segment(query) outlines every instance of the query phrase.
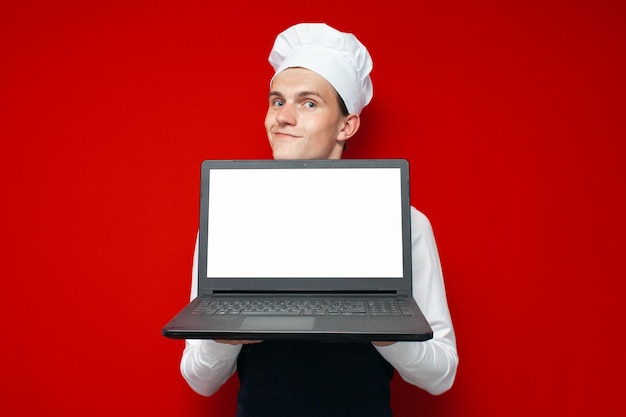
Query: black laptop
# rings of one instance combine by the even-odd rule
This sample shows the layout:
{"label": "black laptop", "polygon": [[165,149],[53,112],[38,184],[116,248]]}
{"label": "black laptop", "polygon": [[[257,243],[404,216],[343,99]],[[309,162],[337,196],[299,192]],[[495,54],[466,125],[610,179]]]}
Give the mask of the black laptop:
{"label": "black laptop", "polygon": [[432,338],[432,330],[412,296],[409,176],[409,163],[403,159],[344,159],[340,160],[249,160],[243,161],[207,160],[202,163],[201,180],[198,274],[198,295],[163,328],[162,335],[176,339],[234,339],[348,341],[423,341]]}

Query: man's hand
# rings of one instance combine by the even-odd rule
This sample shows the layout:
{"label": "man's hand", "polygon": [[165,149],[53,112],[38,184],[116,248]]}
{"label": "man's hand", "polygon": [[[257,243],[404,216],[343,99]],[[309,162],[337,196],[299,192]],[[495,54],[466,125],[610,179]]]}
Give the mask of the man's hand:
{"label": "man's hand", "polygon": [[372,343],[377,346],[388,346],[393,344],[397,342],[391,341],[373,341]]}
{"label": "man's hand", "polygon": [[225,344],[235,345],[250,344],[260,343],[263,341],[261,340],[215,340],[215,342]]}
{"label": "man's hand", "polygon": [[[233,345],[248,344],[254,344],[263,342],[263,340],[215,340],[215,342],[220,343]],[[377,346],[387,346],[397,343],[393,341],[374,341],[371,343]]]}

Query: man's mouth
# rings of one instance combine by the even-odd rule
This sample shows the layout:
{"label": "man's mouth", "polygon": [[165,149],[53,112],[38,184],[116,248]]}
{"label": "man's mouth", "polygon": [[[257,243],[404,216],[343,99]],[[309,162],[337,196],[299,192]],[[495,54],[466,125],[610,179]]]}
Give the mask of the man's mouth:
{"label": "man's mouth", "polygon": [[272,132],[272,133],[276,138],[295,139],[299,137],[299,136],[285,132]]}

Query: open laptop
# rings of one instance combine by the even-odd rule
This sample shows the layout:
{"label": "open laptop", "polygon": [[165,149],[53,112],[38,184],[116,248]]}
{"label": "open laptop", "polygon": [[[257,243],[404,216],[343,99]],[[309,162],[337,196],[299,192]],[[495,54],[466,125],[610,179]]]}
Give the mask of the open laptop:
{"label": "open laptop", "polygon": [[403,159],[345,159],[341,160],[253,160],[241,161],[209,160],[202,162],[198,270],[198,295],[163,328],[162,335],[176,339],[235,339],[347,341],[423,341],[432,338],[432,330],[411,295],[412,285],[409,180],[409,163]]}

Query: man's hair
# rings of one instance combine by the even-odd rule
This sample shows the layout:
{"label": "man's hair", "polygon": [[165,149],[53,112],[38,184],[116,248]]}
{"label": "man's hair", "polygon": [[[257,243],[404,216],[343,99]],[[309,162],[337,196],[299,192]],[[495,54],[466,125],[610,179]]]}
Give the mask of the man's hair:
{"label": "man's hair", "polygon": [[[341,97],[338,92],[337,95],[340,111],[343,116],[347,116],[350,114],[344,101],[342,97]],[[343,147],[343,151],[347,150],[348,143],[349,142],[345,141]]]}
{"label": "man's hair", "polygon": [[338,101],[340,109],[341,112],[343,116],[348,116],[349,114],[349,112],[345,103],[342,97],[337,92]]}

